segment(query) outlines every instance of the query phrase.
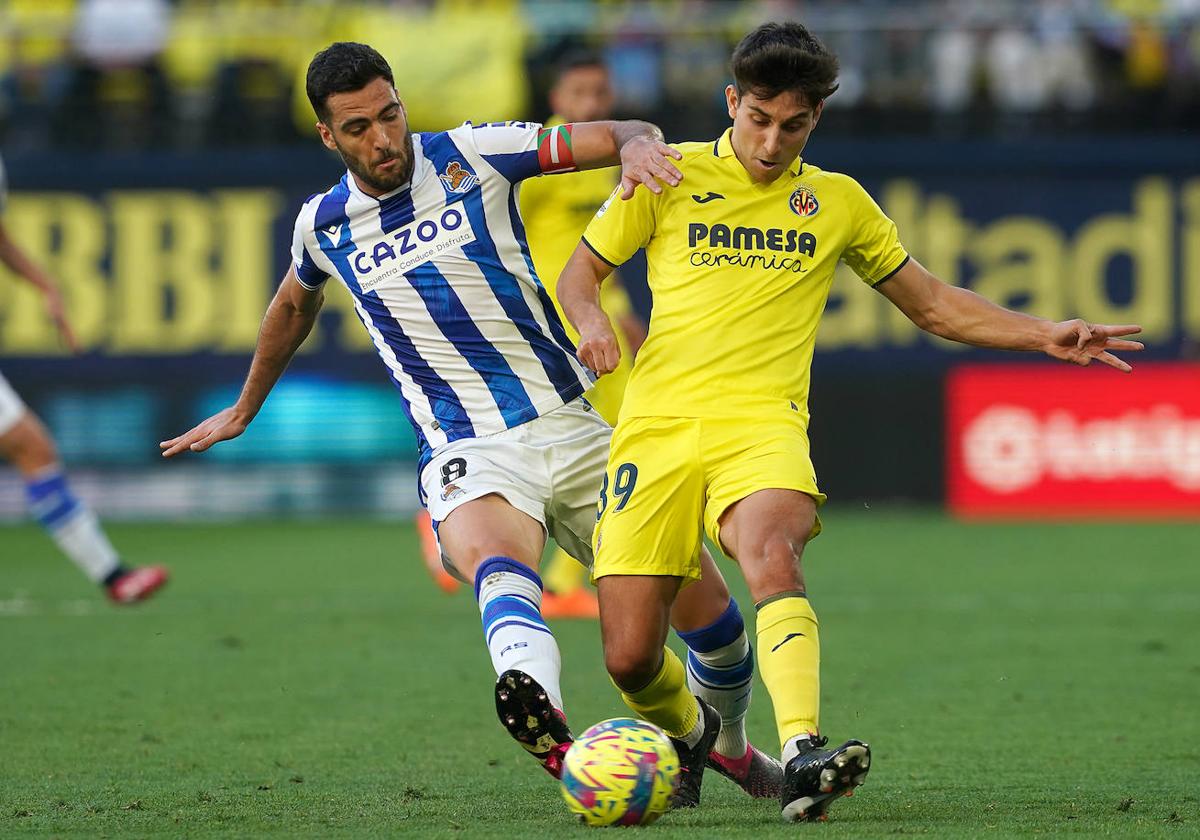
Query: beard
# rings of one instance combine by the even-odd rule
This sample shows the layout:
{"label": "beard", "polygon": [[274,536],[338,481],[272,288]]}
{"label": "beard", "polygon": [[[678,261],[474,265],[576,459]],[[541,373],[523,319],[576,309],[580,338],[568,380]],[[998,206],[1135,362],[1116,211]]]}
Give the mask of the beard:
{"label": "beard", "polygon": [[[339,144],[338,152],[346,166],[357,178],[360,182],[381,193],[390,192],[402,186],[410,181],[414,170],[414,157],[411,131],[406,131],[399,148],[392,148],[366,162],[347,154]],[[390,159],[398,159],[401,163],[393,172],[379,171],[375,167]]]}

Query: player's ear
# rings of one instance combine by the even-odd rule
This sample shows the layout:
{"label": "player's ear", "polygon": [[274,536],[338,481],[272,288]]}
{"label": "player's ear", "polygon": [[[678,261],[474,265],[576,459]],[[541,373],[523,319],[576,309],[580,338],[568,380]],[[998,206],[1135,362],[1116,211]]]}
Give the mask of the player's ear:
{"label": "player's ear", "polygon": [[825,100],[821,99],[816,105],[813,112],[813,127],[815,127],[819,120],[822,113]]}
{"label": "player's ear", "polygon": [[319,121],[316,125],[317,131],[324,146],[331,151],[337,151],[337,146],[333,137],[331,129],[323,122]]}
{"label": "player's ear", "polygon": [[738,103],[738,97],[736,87],[732,84],[727,86],[725,91],[728,109],[728,114],[731,119],[735,119]]}

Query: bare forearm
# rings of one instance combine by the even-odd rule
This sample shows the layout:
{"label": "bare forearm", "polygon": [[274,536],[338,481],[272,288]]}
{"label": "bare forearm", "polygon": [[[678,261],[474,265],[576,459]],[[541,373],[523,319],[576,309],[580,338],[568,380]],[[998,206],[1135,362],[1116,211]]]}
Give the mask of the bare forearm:
{"label": "bare forearm", "polygon": [[320,298],[311,310],[297,308],[277,295],[269,307],[261,325],[251,366],[236,406],[245,416],[247,421],[256,416],[273,387],[285,370],[295,353],[312,330],[320,307]]}
{"label": "bare forearm", "polygon": [[[594,265],[577,251],[570,259],[558,281],[556,288],[558,299],[569,322],[581,334],[587,331],[587,328],[601,322],[608,323],[608,319],[600,304],[600,288],[606,274],[600,273]],[[580,249],[587,248],[583,244]]]}
{"label": "bare forearm", "polygon": [[664,135],[660,128],[653,124],[638,120],[628,120],[612,122],[612,138],[618,152],[630,141],[643,138],[656,141],[663,141]]}
{"label": "bare forearm", "polygon": [[935,305],[918,324],[925,330],[949,340],[980,347],[1020,351],[1040,351],[1048,343],[1053,322],[1037,317],[1006,309],[969,290],[943,284],[939,290]]}
{"label": "bare forearm", "polygon": [[1112,351],[1138,351],[1144,349],[1142,343],[1122,338],[1140,332],[1141,326],[1093,324],[1080,319],[1055,322],[1005,309],[970,291],[944,284],[913,259],[908,259],[877,289],[922,329],[946,339],[981,347],[1017,351],[1041,351],[1054,358],[1084,366],[1096,360],[1124,372],[1132,370],[1128,363],[1113,355]]}

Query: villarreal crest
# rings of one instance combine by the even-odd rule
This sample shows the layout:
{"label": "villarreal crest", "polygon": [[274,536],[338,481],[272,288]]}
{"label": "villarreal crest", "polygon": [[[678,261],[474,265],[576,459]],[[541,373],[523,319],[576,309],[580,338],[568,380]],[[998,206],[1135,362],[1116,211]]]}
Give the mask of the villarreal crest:
{"label": "villarreal crest", "polygon": [[809,187],[801,186],[792,193],[789,199],[789,208],[797,215],[801,217],[807,217],[815,215],[819,209],[819,203],[814,193]]}

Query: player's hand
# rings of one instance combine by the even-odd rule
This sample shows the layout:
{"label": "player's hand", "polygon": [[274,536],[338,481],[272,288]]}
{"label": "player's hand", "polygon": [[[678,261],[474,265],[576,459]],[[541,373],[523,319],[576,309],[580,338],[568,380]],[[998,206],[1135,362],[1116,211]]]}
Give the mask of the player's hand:
{"label": "player's hand", "polygon": [[250,422],[236,406],[231,406],[212,416],[184,434],[169,440],[159,442],[163,457],[172,457],[186,450],[194,452],[203,452],[218,442],[235,438],[242,434]]}
{"label": "player's hand", "polygon": [[44,300],[47,312],[67,347],[73,353],[80,352],[80,346],[66,313],[65,305],[60,291],[52,286],[44,290]]}
{"label": "player's hand", "polygon": [[577,357],[583,364],[598,375],[602,376],[615,370],[621,358],[621,351],[615,334],[607,317],[602,314],[593,325],[582,330],[578,346]]}
{"label": "player's hand", "polygon": [[625,143],[620,152],[622,166],[621,181],[622,192],[621,199],[626,201],[632,197],[638,184],[642,184],[653,193],[660,194],[663,189],[658,180],[673,187],[679,184],[683,176],[670,159],[681,159],[683,154],[661,141],[647,136],[635,138]]}
{"label": "player's hand", "polygon": [[1132,369],[1130,365],[1108,351],[1139,351],[1144,349],[1143,342],[1127,340],[1118,337],[1140,333],[1141,327],[1137,325],[1106,325],[1092,324],[1079,319],[1055,323],[1050,330],[1049,342],[1043,349],[1049,356],[1086,367],[1095,359],[1128,374]]}

